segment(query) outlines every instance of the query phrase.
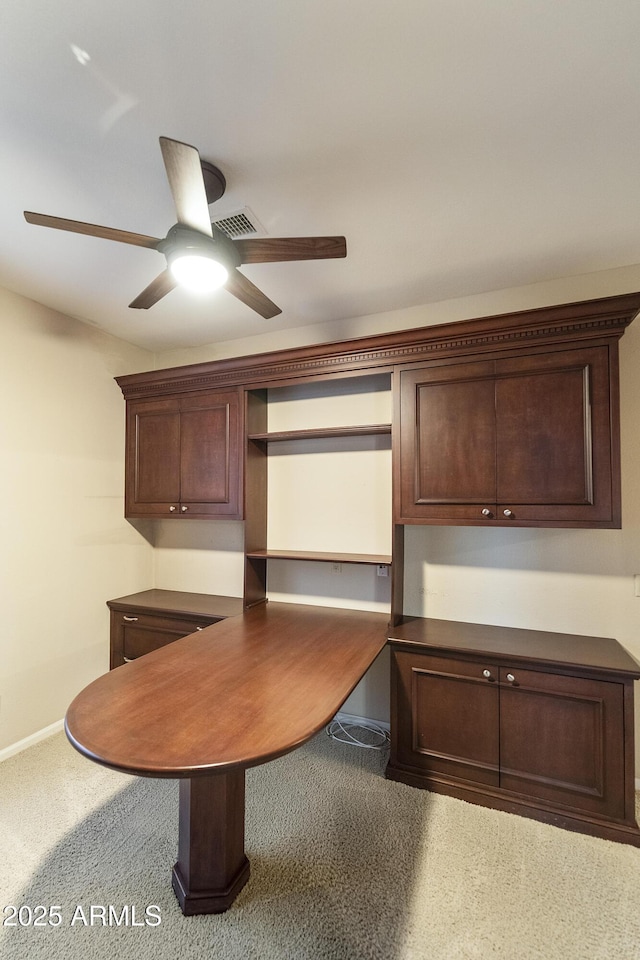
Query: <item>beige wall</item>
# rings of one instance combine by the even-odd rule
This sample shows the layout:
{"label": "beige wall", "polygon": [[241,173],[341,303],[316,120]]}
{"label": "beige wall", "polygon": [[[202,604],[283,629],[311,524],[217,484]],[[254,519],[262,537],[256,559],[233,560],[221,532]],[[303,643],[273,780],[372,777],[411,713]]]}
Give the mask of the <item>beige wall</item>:
{"label": "beige wall", "polygon": [[152,551],[147,542],[122,518],[124,405],[113,375],[149,368],[152,355],[8,292],[0,289],[0,505],[0,750],[61,719],[73,695],[108,667],[108,621],[106,599],[152,585]]}

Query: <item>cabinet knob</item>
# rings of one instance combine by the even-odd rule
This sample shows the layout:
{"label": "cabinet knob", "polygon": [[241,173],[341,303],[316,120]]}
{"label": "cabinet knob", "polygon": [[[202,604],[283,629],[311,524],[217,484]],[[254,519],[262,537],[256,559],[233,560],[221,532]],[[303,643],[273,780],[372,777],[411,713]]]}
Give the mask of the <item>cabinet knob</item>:
{"label": "cabinet knob", "polygon": [[508,518],[513,517],[513,512],[509,509],[505,509],[503,512],[505,517],[507,517]]}
{"label": "cabinet knob", "polygon": [[491,510],[487,508],[483,508],[481,512],[483,516],[487,517],[491,517],[493,515],[492,514]]}
{"label": "cabinet knob", "polygon": [[488,669],[484,669],[483,671],[483,675],[485,678],[490,679],[491,677],[491,671]]}
{"label": "cabinet knob", "polygon": [[188,506],[186,505],[182,505],[181,508],[181,512],[184,513],[188,511]]}
{"label": "cabinet knob", "polygon": [[138,617],[134,617],[123,615],[123,620],[126,622],[136,622],[138,621]]}
{"label": "cabinet knob", "polygon": [[508,681],[511,683],[515,682],[515,677],[512,673],[508,673],[506,676],[507,681]]}
{"label": "cabinet knob", "polygon": [[175,505],[170,505],[169,510],[169,512],[175,512],[176,508]]}
{"label": "cabinet knob", "polygon": [[196,626],[196,631],[202,631],[204,628],[201,626]]}

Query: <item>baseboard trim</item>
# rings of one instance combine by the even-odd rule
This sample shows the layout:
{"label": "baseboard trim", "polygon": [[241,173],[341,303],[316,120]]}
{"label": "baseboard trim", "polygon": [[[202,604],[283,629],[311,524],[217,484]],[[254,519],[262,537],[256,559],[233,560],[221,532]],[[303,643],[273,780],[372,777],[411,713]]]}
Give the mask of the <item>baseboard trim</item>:
{"label": "baseboard trim", "polygon": [[0,762],[4,761],[41,741],[50,737],[56,734],[64,729],[64,720],[61,719],[25,738],[1,750],[0,751]]}

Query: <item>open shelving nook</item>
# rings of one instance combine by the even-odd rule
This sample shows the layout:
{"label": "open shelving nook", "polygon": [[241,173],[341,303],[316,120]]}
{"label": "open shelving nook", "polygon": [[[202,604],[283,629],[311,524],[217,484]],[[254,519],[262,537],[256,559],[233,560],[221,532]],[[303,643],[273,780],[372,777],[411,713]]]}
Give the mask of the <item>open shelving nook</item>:
{"label": "open shelving nook", "polygon": [[[250,607],[266,598],[269,561],[298,561],[378,567],[391,565],[391,520],[389,491],[391,482],[391,373],[369,372],[365,375],[326,378],[247,390],[246,394],[245,559],[245,603]],[[296,518],[316,515],[316,529],[309,532]],[[376,503],[377,526],[371,522],[371,504]],[[368,472],[364,463],[375,457],[376,469]],[[324,470],[316,470],[317,461],[323,460]],[[344,536],[353,538],[345,544]],[[361,535],[366,543],[357,542]]]}

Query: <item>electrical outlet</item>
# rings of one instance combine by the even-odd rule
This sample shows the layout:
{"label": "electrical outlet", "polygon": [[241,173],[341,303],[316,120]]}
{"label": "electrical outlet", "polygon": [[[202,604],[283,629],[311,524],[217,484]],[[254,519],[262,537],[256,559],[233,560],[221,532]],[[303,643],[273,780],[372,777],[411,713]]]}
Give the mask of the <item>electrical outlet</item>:
{"label": "electrical outlet", "polygon": [[331,569],[334,574],[341,574],[342,572],[342,564],[339,562],[333,562],[331,565]]}
{"label": "electrical outlet", "polygon": [[388,565],[384,564],[377,564],[377,577],[388,577],[389,571]]}

